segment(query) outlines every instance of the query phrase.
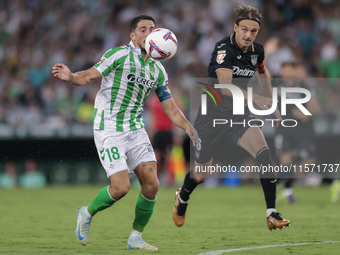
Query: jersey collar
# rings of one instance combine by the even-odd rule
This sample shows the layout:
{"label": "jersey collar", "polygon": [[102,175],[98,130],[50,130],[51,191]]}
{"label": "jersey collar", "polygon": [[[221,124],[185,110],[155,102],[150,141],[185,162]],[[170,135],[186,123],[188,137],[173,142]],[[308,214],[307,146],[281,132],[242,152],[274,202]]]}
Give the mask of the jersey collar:
{"label": "jersey collar", "polygon": [[132,40],[131,40],[129,44],[130,48],[131,51],[139,55],[143,55],[141,53],[141,49],[139,47],[135,47],[135,46]]}
{"label": "jersey collar", "polygon": [[142,63],[147,64],[148,63],[152,61],[153,62],[155,62],[155,60],[153,60],[153,59],[149,57],[149,59],[144,63],[144,58],[145,57],[141,54],[141,49],[139,47],[135,47],[133,41],[131,40],[129,44],[130,50],[134,53],[135,53],[141,57],[143,57],[143,58],[141,58]]}
{"label": "jersey collar", "polygon": [[[237,32],[234,32],[230,37],[231,44],[232,44],[235,49],[241,53],[246,53],[242,51],[237,44],[235,40],[235,33]],[[254,47],[253,42],[248,48],[246,52],[248,53],[249,52],[254,52]]]}

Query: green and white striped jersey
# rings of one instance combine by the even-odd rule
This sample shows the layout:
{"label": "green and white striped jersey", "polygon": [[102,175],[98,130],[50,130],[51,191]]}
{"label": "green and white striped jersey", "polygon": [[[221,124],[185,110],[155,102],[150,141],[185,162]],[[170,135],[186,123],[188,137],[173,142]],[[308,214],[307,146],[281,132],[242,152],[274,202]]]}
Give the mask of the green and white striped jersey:
{"label": "green and white striped jersey", "polygon": [[168,89],[164,90],[169,94],[168,98],[171,98],[170,90],[167,88],[168,80],[168,76],[164,68],[159,61],[148,59],[144,64],[144,57],[141,53],[140,48],[136,48],[132,41],[128,45],[114,48],[107,51],[99,62],[93,66],[102,74],[101,87],[96,97],[93,121],[93,128],[101,130],[124,131],[139,129],[144,127],[141,113],[143,110],[144,103],[151,91],[164,87]]}

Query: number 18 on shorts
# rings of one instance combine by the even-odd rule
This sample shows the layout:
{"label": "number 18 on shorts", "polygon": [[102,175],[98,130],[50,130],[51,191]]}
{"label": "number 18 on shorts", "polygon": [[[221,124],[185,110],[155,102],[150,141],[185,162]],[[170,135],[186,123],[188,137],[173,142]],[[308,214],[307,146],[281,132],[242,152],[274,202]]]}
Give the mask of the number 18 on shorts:
{"label": "number 18 on shorts", "polygon": [[134,169],[141,163],[152,161],[156,161],[155,155],[152,146],[145,129],[131,130],[133,131],[120,132],[101,130],[94,130],[94,140],[101,163],[105,170],[108,177],[120,171],[127,170],[129,174],[133,174]]}

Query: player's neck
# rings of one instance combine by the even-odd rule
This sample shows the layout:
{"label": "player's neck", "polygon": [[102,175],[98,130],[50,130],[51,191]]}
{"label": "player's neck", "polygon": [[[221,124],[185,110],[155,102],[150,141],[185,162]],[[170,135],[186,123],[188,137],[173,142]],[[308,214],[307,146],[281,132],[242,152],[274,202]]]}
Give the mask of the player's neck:
{"label": "player's neck", "polygon": [[145,52],[145,55],[142,51],[142,55],[144,56],[144,63],[150,58],[148,54]]}

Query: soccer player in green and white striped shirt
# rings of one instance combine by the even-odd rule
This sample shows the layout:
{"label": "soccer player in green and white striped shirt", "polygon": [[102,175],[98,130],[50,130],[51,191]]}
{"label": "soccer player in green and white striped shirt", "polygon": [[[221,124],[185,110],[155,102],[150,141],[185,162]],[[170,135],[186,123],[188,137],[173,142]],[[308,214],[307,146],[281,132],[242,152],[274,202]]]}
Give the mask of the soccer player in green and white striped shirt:
{"label": "soccer player in green and white striped shirt", "polygon": [[146,243],[141,237],[145,227],[152,215],[159,186],[157,176],[155,155],[144,126],[142,116],[143,106],[151,90],[155,90],[165,112],[172,122],[186,131],[193,141],[194,147],[198,140],[197,133],[175,104],[168,86],[168,76],[161,63],[150,58],[145,52],[145,40],[147,36],[155,27],[155,21],[150,15],[141,15],[132,19],[130,25],[130,36],[131,40],[128,45],[114,48],[107,51],[98,63],[88,70],[72,73],[65,64],[56,64],[51,68],[55,77],[78,86],[85,85],[101,77],[102,79],[101,87],[95,99],[95,107],[93,120],[94,138],[99,157],[110,181],[110,185],[102,189],[89,205],[81,207],[77,210],[77,220],[76,235],[79,242],[85,246],[88,242],[91,219],[96,213],[109,207],[126,195],[130,187],[129,174],[135,173],[141,185],[141,192],[137,200],[132,231],[127,243],[127,249],[142,249],[157,250],[157,248]]}

